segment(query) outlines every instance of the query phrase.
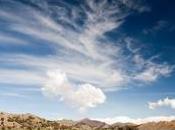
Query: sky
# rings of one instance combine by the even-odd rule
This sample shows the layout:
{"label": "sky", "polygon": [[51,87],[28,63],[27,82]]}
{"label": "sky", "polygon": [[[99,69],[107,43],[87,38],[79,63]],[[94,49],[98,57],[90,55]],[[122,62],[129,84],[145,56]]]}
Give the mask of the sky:
{"label": "sky", "polygon": [[145,0],[0,0],[0,111],[19,113],[32,113],[50,119],[62,119],[62,118],[79,120],[86,117],[105,121],[110,123],[118,121],[125,122],[141,122],[153,120],[168,120],[175,119],[175,70],[175,43],[175,19],[174,15],[175,9],[175,1]]}

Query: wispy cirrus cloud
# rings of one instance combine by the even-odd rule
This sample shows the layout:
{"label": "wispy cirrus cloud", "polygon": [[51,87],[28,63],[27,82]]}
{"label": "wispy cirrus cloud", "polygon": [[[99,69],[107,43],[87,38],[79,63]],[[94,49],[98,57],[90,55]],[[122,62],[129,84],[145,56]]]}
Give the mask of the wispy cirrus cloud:
{"label": "wispy cirrus cloud", "polygon": [[19,39],[21,38],[17,38],[13,36],[8,35],[0,34],[0,44],[19,44],[24,45],[29,44],[24,40]]}
{"label": "wispy cirrus cloud", "polygon": [[25,96],[21,94],[13,92],[5,92],[1,94],[0,95],[0,96],[5,97],[10,97],[21,98],[25,98]]}
{"label": "wispy cirrus cloud", "polygon": [[164,30],[165,32],[165,30],[169,32],[173,31],[175,27],[174,26],[172,23],[165,20],[158,20],[154,25],[149,28],[144,29],[143,32],[145,34],[155,34],[159,32],[162,32]]}
{"label": "wispy cirrus cloud", "polygon": [[[28,37],[27,42],[30,38],[34,40],[33,44],[37,44],[39,41],[53,47],[52,49],[53,53],[48,52],[48,55],[38,56],[25,53],[19,54],[1,54],[0,61],[5,65],[17,66],[23,67],[23,69],[15,68],[14,67],[9,70],[2,68],[1,70],[5,75],[0,75],[0,82],[15,84],[36,84],[41,86],[43,92],[54,96],[65,101],[73,101],[80,109],[84,109],[95,106],[104,102],[106,98],[104,92],[108,90],[116,90],[125,87],[130,83],[139,82],[143,83],[156,81],[160,77],[168,76],[173,71],[173,67],[167,64],[157,63],[154,61],[152,57],[147,59],[143,57],[139,47],[132,48],[131,45],[134,44],[134,40],[127,40],[133,38],[126,38],[115,41],[109,39],[106,33],[119,28],[125,20],[125,19],[133,10],[138,12],[149,11],[149,8],[144,6],[139,2],[133,3],[133,1],[122,0],[110,2],[106,0],[99,1],[91,0],[86,0],[78,5],[70,4],[64,1],[59,1],[53,4],[46,1],[30,1],[24,4],[19,1],[8,1],[11,6],[13,3],[13,8],[9,9],[4,6],[0,10],[0,15],[2,20],[7,20],[6,29],[10,32],[14,32]],[[54,74],[51,77],[48,73]],[[25,40],[22,36],[20,40]],[[64,89],[68,90],[66,93]],[[97,97],[92,100],[92,98]]]}

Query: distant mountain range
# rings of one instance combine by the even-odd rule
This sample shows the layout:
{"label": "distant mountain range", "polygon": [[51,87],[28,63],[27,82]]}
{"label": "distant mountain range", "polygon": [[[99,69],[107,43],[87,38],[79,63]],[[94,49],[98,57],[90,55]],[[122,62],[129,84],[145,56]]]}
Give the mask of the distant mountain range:
{"label": "distant mountain range", "polygon": [[79,121],[66,120],[50,121],[31,114],[12,114],[0,112],[0,130],[175,130],[175,121],[171,121],[167,122],[168,121],[163,121],[155,123],[156,122],[151,122],[139,125],[130,123],[118,123],[118,122],[111,125],[107,124],[107,123],[95,120],[91,120],[87,118],[84,119]]}

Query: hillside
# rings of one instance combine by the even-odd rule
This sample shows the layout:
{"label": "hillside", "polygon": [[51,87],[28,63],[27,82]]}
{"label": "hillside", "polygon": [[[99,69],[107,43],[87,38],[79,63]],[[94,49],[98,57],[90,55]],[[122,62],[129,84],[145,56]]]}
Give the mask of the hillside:
{"label": "hillside", "polygon": [[86,118],[82,120],[78,121],[66,120],[50,121],[31,114],[12,114],[0,112],[0,130],[175,130],[175,121],[165,122],[165,121],[154,123],[156,122],[151,122],[143,124],[138,125],[130,123],[115,123],[111,125],[108,124],[100,121],[92,120]]}

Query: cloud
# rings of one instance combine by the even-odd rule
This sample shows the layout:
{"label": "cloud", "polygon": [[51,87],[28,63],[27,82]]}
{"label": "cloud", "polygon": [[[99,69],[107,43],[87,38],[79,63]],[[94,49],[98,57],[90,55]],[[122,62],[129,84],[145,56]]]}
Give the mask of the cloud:
{"label": "cloud", "polygon": [[1,93],[0,96],[4,97],[8,97],[21,98],[25,98],[26,96],[19,93],[11,92],[3,92],[5,93]]}
{"label": "cloud", "polygon": [[149,67],[142,72],[137,75],[136,75],[135,79],[142,81],[149,82],[151,82],[157,80],[157,78],[159,78],[161,76],[168,76],[173,70],[173,68],[169,66],[165,65],[164,65],[152,64],[154,65],[149,65]]}
{"label": "cloud", "polygon": [[0,79],[0,83],[6,84],[21,85],[37,85],[41,84],[42,81],[43,83],[44,78],[40,76],[40,73],[29,70],[28,71],[24,70],[16,69],[17,70],[11,69],[0,69],[0,74],[1,72]]}
{"label": "cloud", "polygon": [[[120,38],[116,41],[111,40],[105,33],[118,29],[125,21],[127,16],[133,11],[139,13],[148,10],[139,2],[125,0],[115,1],[100,0],[100,2],[93,0],[86,0],[78,4],[80,5],[73,5],[64,1],[59,1],[54,4],[43,1],[38,2],[30,1],[27,5],[27,1],[25,4],[20,2],[7,0],[7,4],[13,5],[13,9],[12,7],[7,8],[3,6],[0,10],[0,14],[2,21],[6,21],[3,28],[12,33],[18,34],[21,40],[26,40],[27,46],[26,50],[32,50],[34,47],[39,52],[45,44],[52,50],[47,52],[47,54],[38,56],[32,53],[28,55],[27,51],[22,53],[7,53],[1,54],[0,61],[3,65],[0,70],[4,75],[0,75],[0,82],[13,84],[34,85],[40,86],[46,95],[51,95],[66,102],[73,102],[73,105],[81,109],[97,106],[105,101],[105,91],[114,91],[128,86],[128,84],[137,82],[148,83],[153,82],[162,77],[168,76],[173,70],[172,65],[161,63],[157,63],[150,58],[143,58],[141,48],[133,46],[136,40],[128,37]],[[13,42],[15,40],[8,40],[8,36],[2,37],[9,42]],[[33,45],[41,43],[40,49]],[[19,43],[18,45],[19,49],[21,46]],[[11,67],[9,71],[8,66]]]}
{"label": "cloud", "polygon": [[106,97],[102,91],[101,89],[95,87],[90,84],[84,84],[80,85],[78,90],[74,93],[76,94],[72,96],[74,97],[70,99],[72,100],[73,98],[73,102],[75,99],[75,102],[73,103],[79,104],[81,112],[82,111],[84,111],[86,107],[95,107],[99,104],[101,104],[105,102]]}
{"label": "cloud", "polygon": [[56,70],[58,71],[54,71],[48,72],[48,80],[47,80],[45,85],[42,88],[42,92],[43,90],[44,94],[50,97],[56,97],[60,99],[60,101],[64,101],[68,103],[68,104],[78,108],[81,112],[86,110],[87,108],[91,108],[96,107],[96,105],[104,103],[104,102],[106,98],[104,94],[101,89],[97,88],[94,86],[90,84],[75,84],[69,81],[65,73],[60,71],[61,70]]}
{"label": "cloud", "polygon": [[118,117],[108,118],[98,118],[94,120],[98,120],[111,124],[119,122],[124,123],[128,123],[141,124],[151,122],[167,121],[170,121],[175,120],[175,116],[155,116],[151,117],[139,118],[132,118],[125,116],[116,116]]}
{"label": "cloud", "polygon": [[158,100],[157,102],[149,102],[148,104],[150,109],[155,109],[159,107],[169,107],[173,109],[175,109],[175,99],[171,99],[167,97],[168,98]]}
{"label": "cloud", "polygon": [[28,44],[25,40],[21,40],[20,38],[13,37],[9,35],[0,34],[0,44],[10,44],[8,43],[13,44],[19,44],[24,45]]}
{"label": "cloud", "polygon": [[135,2],[128,0],[120,0],[123,4],[129,8],[130,8],[139,12],[147,12],[151,11],[151,8],[149,6],[145,5],[143,7],[143,3],[142,2],[144,1],[141,1],[135,0]]}
{"label": "cloud", "polygon": [[156,34],[158,32],[165,31],[169,31],[170,32],[174,30],[174,25],[168,21],[164,20],[160,20],[158,21],[151,27],[143,30],[143,33],[146,34]]}

